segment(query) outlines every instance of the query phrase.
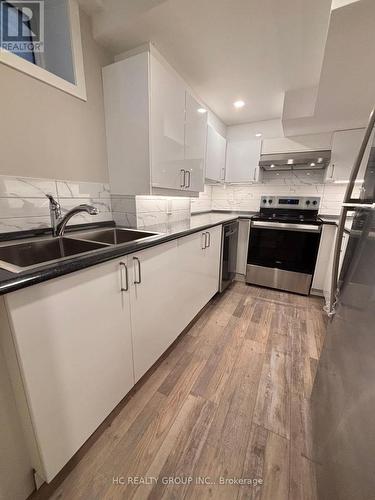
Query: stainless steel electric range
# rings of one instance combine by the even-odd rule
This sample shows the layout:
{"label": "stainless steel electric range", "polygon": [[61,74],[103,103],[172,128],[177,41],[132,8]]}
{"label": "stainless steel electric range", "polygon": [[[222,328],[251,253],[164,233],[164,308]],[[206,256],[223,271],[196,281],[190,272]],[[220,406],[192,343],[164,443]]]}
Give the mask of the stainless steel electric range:
{"label": "stainless steel electric range", "polygon": [[262,195],[260,211],[251,218],[251,223],[248,248],[246,283],[253,284],[309,295],[320,241],[322,221],[318,216],[320,197],[300,197],[272,196]]}

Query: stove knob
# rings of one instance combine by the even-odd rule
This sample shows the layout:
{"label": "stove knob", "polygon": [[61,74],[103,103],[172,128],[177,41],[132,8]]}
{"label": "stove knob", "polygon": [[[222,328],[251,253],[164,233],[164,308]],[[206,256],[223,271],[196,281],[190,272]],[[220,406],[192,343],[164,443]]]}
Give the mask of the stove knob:
{"label": "stove knob", "polygon": [[307,200],[306,203],[306,205],[310,205],[310,200]]}
{"label": "stove knob", "polygon": [[315,200],[311,203],[313,203],[313,205],[317,205],[317,201]]}
{"label": "stove knob", "polygon": [[268,200],[269,204],[272,204],[273,200],[271,199]]}
{"label": "stove knob", "polygon": [[261,201],[265,204],[268,202],[266,201],[268,200],[264,199]]}

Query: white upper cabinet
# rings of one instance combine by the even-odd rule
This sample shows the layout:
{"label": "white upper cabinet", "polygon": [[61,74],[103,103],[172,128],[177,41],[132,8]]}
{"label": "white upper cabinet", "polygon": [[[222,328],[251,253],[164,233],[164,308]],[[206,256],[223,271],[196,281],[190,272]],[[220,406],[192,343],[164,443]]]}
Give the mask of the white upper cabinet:
{"label": "white upper cabinet", "polygon": [[258,182],[260,169],[259,168],[259,164],[261,145],[261,140],[242,140],[240,141],[228,141],[226,153],[226,181],[235,183],[240,182]]}
{"label": "white upper cabinet", "polygon": [[132,56],[103,68],[103,78],[110,182],[112,193],[126,195],[158,194],[167,195],[182,195],[197,196],[204,186],[204,166],[207,114],[197,112],[202,106],[189,92],[185,83],[171,67],[153,50]]}
{"label": "white upper cabinet", "polygon": [[219,182],[225,180],[225,174],[226,148],[227,146],[226,139],[221,135],[212,127],[208,124],[207,129],[206,160],[206,168],[205,177],[209,180]]}
{"label": "white upper cabinet", "polygon": [[185,161],[186,181],[185,185],[187,191],[199,192],[204,190],[204,166],[206,142],[207,113],[202,113],[197,110],[202,109],[202,105],[186,90],[185,95]]}
{"label": "white upper cabinet", "polygon": [[[365,129],[355,129],[351,130],[338,131],[333,134],[331,161],[326,173],[326,182],[333,182],[348,181],[362,142],[365,134]],[[369,141],[369,146],[364,155],[358,177],[358,179],[363,179],[364,170],[367,164],[370,151],[370,145],[371,141]]]}
{"label": "white upper cabinet", "polygon": [[150,57],[151,77],[151,108],[150,112],[151,128],[151,174],[153,187],[175,189],[180,189],[181,185],[180,169],[182,169],[184,164],[185,132],[185,88],[181,80],[175,75],[166,69],[155,57]]}

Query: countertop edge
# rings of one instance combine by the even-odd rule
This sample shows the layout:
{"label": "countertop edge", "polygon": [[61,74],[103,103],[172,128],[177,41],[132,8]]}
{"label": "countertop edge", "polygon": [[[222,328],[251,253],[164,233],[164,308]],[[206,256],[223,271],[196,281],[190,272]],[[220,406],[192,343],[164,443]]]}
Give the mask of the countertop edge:
{"label": "countertop edge", "polygon": [[[147,240],[141,240],[135,243],[126,245],[112,246],[105,249],[98,250],[98,252],[90,255],[76,256],[56,264],[41,266],[32,270],[17,274],[4,270],[0,270],[0,296],[37,284],[103,263],[174,240],[229,222],[237,220],[246,220],[251,218],[255,212],[244,212],[208,211],[192,214],[192,218],[204,215],[222,215],[224,219],[199,225],[195,227],[175,232],[170,234],[163,234]],[[323,224],[337,225],[338,221],[326,219],[322,218]],[[5,278],[1,279],[1,272],[7,275]]]}
{"label": "countertop edge", "polygon": [[170,234],[157,236],[146,241],[140,240],[134,244],[113,246],[103,249],[98,250],[96,254],[77,256],[63,261],[57,264],[53,264],[39,267],[32,270],[17,274],[2,270],[10,276],[0,281],[0,295],[4,295],[37,284],[103,263],[140,251],[187,236],[191,234],[233,221],[239,219],[238,214],[231,217],[226,217],[220,220]]}

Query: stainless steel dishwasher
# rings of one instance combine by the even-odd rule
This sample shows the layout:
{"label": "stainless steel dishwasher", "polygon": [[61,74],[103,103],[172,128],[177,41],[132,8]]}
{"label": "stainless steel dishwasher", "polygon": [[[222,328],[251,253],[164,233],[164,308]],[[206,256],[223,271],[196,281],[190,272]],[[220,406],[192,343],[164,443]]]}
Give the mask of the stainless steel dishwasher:
{"label": "stainless steel dishwasher", "polygon": [[220,282],[219,291],[223,292],[235,278],[237,255],[238,233],[238,221],[234,221],[223,224],[222,238],[221,257]]}

